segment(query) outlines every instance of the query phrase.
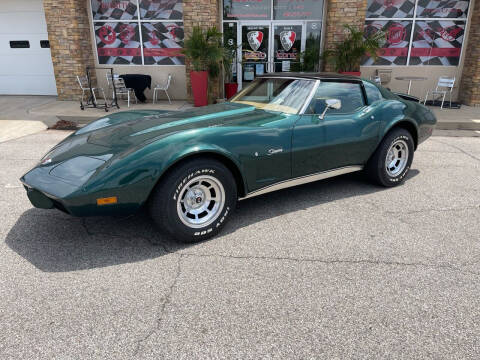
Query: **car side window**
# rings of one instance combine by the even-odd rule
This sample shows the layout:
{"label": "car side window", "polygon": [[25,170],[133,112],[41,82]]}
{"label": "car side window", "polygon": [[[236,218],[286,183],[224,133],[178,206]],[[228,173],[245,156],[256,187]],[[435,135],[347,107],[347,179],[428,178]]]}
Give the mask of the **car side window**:
{"label": "car side window", "polygon": [[364,84],[369,105],[378,100],[382,100],[384,98],[383,97],[379,89],[374,85],[370,83],[365,81]]}
{"label": "car side window", "polygon": [[341,101],[341,109],[329,109],[328,114],[343,114],[352,113],[358,110],[365,105],[364,98],[361,87],[359,83],[321,81],[318,88],[305,113],[306,114],[322,114],[326,106],[326,100],[331,99],[337,99]]}

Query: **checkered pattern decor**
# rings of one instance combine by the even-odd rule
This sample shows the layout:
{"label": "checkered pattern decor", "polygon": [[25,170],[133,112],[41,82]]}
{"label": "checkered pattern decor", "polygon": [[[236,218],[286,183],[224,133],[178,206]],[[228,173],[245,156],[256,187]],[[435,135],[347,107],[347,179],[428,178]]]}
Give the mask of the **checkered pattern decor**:
{"label": "checkered pattern decor", "polygon": [[91,2],[93,19],[96,20],[137,20],[137,0],[92,0]]}
{"label": "checkered pattern decor", "polygon": [[183,0],[91,0],[93,18],[99,64],[136,65],[185,65],[184,58],[182,51],[184,38],[183,11]]}
{"label": "checkered pattern decor", "polygon": [[148,65],[184,65],[184,57],[179,53],[183,47],[184,36],[183,25],[182,23],[163,23],[142,23],[142,36],[143,40],[145,64]]}
{"label": "checkered pattern decor", "polygon": [[366,35],[381,31],[386,33],[386,41],[383,47],[379,52],[376,60],[370,57],[365,58],[363,65],[431,65],[458,66],[464,37],[469,5],[469,1],[463,0],[445,0],[441,1],[423,0],[416,1],[412,0],[368,0],[367,12],[364,30]]}
{"label": "checkered pattern decor", "polygon": [[413,17],[415,5],[415,0],[368,0],[367,7],[366,18],[406,18]]}
{"label": "checkered pattern decor", "polygon": [[458,65],[464,36],[465,23],[452,21],[438,21],[416,21],[410,61],[410,65],[435,65],[454,66]]}
{"label": "checkered pattern decor", "polygon": [[373,58],[367,58],[363,64],[364,65],[386,65],[390,66],[395,65],[406,65],[407,63],[408,50],[412,27],[412,21],[398,21],[393,20],[389,21],[366,21],[364,30],[367,35],[379,31],[385,32],[386,36],[386,41],[379,56],[375,62]]}
{"label": "checkered pattern decor", "polygon": [[140,13],[141,19],[152,20],[183,20],[183,4],[181,1],[171,0],[140,0]]}

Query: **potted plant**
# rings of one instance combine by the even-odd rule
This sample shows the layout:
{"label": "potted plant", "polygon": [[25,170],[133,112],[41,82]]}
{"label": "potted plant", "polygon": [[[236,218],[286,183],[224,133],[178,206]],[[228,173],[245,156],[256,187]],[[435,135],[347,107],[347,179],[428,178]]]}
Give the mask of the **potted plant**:
{"label": "potted plant", "polygon": [[365,36],[364,32],[359,30],[352,26],[348,25],[343,25],[348,33],[343,41],[335,45],[334,49],[325,51],[324,54],[325,61],[332,63],[337,71],[341,73],[359,76],[361,75],[360,68],[362,58],[367,54],[376,59],[378,50],[382,47],[385,41],[385,33],[381,31]]}
{"label": "potted plant", "polygon": [[208,76],[216,77],[220,71],[220,62],[222,61],[224,54],[222,43],[222,34],[214,27],[203,29],[196,25],[192,30],[192,34],[185,40],[182,52],[190,61],[193,69],[190,73],[192,92],[195,106],[204,106],[208,104]]}
{"label": "potted plant", "polygon": [[298,72],[314,72],[319,71],[320,51],[320,47],[315,44],[319,44],[319,39],[311,35],[306,39],[306,47],[305,51],[298,54],[296,60],[291,66],[291,71]]}
{"label": "potted plant", "polygon": [[236,66],[236,47],[233,45],[225,44],[223,62],[222,60],[223,65],[225,78],[224,77],[225,85],[224,83],[225,91],[225,97],[227,100],[232,97],[237,93],[238,89],[238,83],[233,81],[233,67]]}

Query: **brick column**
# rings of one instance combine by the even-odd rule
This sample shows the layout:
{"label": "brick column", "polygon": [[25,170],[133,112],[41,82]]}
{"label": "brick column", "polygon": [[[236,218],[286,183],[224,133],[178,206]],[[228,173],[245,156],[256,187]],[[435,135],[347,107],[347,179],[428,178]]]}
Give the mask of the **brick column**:
{"label": "brick column", "polygon": [[469,29],[468,42],[464,44],[465,58],[462,77],[459,91],[459,95],[461,102],[467,105],[476,106],[480,106],[480,40],[480,1],[472,2],[469,5],[474,7],[470,23],[469,24]]}
{"label": "brick column", "polygon": [[[220,30],[219,0],[184,0],[183,5],[185,38],[187,38],[192,32],[194,26],[199,26],[205,29],[211,27],[215,26]],[[221,87],[221,79],[209,79],[209,103],[222,96]],[[187,92],[189,100],[192,100],[190,75],[191,67],[188,61],[186,61],[186,66]]]}
{"label": "brick column", "polygon": [[[363,28],[365,21],[367,4],[367,0],[348,0],[344,1],[340,0],[325,0],[327,3],[326,26],[324,28],[326,32],[324,49],[333,49],[335,44],[340,42],[344,39],[345,33],[344,25],[346,24],[358,27]],[[325,71],[334,71],[333,65],[325,64]]]}
{"label": "brick column", "polygon": [[55,75],[59,99],[62,100],[78,100],[81,93],[75,76],[85,74],[85,70],[86,66],[94,66],[94,59],[91,41],[91,31],[87,10],[88,12],[87,0],[43,0]]}

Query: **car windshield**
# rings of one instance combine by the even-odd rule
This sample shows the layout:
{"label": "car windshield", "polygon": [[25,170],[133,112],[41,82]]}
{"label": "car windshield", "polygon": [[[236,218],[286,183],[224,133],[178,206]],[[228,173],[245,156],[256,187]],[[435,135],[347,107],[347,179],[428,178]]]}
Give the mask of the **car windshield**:
{"label": "car windshield", "polygon": [[262,78],[256,80],[234,97],[231,101],[235,103],[240,103],[250,105],[260,109],[287,113],[290,114],[297,114],[303,106],[311,91],[315,83],[313,80],[306,80],[282,78]]}

